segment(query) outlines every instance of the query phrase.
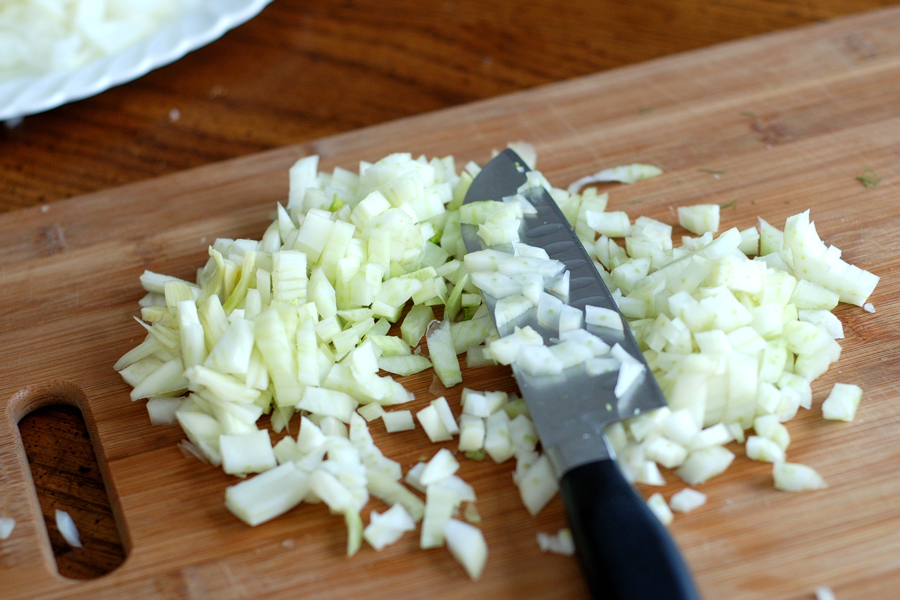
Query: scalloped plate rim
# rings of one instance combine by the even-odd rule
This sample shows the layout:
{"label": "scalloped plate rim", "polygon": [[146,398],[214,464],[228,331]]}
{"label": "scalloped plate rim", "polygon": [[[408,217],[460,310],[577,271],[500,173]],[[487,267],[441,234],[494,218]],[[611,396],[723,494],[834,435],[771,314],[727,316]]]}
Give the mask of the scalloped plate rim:
{"label": "scalloped plate rim", "polygon": [[[42,76],[22,77],[0,83],[0,122],[46,111],[67,103],[93,96],[118,85],[132,81],[155,69],[176,61],[188,53],[216,40],[229,30],[253,18],[273,0],[235,0],[222,7],[222,2],[215,0],[202,0],[189,9],[177,20],[165,26],[149,37],[114,54],[99,58],[73,70],[51,73]],[[175,43],[167,47],[157,49],[158,42],[174,32],[177,38]],[[54,93],[33,98],[43,88],[50,88]]]}

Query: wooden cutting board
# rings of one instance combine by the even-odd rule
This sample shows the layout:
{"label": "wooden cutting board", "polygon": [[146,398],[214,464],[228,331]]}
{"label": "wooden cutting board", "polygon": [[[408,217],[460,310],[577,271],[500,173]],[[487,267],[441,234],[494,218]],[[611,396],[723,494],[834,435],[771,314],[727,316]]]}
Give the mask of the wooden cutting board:
{"label": "wooden cutting board", "polygon": [[[814,406],[790,422],[789,459],[816,467],[830,485],[826,491],[787,494],[773,490],[769,466],[747,460],[740,445],[730,470],[698,488],[709,496],[707,504],[670,525],[706,599],[812,599],[816,586],[829,585],[840,600],[894,597],[900,582],[900,417],[895,409],[898,386],[897,234],[900,216],[900,9],[892,9],[720,46],[290,147],[0,217],[0,407],[0,514],[18,520],[13,536],[0,543],[0,596],[7,598],[423,598],[577,598],[587,596],[575,558],[540,553],[534,535],[566,526],[558,497],[536,519],[526,515],[511,479],[511,464],[463,461],[461,475],[475,486],[490,556],[483,579],[473,584],[444,549],[420,551],[413,533],[379,553],[366,546],[352,559],[345,558],[345,525],[319,505],[304,505],[260,527],[246,527],[223,508],[224,488],[234,481],[217,469],[184,457],[175,445],[183,438],[177,426],[150,427],[143,403],[133,403],[112,364],[144,336],[134,319],[142,292],[137,279],[144,268],[191,279],[215,237],[261,237],[275,203],[287,197],[287,168],[301,155],[320,153],[323,169],[350,168],[399,150],[483,162],[510,140],[527,140],[538,148],[538,168],[558,187],[605,167],[634,162],[656,163],[666,174],[634,186],[612,186],[610,208],[675,223],[676,206],[714,202],[722,205],[722,228],[753,226],[758,215],[780,226],[786,217],[809,208],[823,240],[842,249],[846,260],[883,277],[871,299],[875,313],[843,304],[836,311],[844,323],[843,357],[814,386]],[[128,551],[126,562],[111,574],[91,581],[71,581],[57,574],[16,427],[17,420],[36,406],[59,403],[79,405],[87,421]],[[834,382],[857,383],[865,390],[855,423],[824,421],[819,406]],[[390,436],[373,423],[376,442],[406,468],[435,451],[421,430]],[[484,389],[516,389],[507,369],[466,369],[464,385]],[[403,381],[416,394],[415,409],[433,399],[431,374]],[[669,497],[684,486],[669,472],[665,487],[640,489]],[[869,168],[884,178],[877,187],[867,188],[856,178]],[[446,393],[457,410],[460,386]]]}

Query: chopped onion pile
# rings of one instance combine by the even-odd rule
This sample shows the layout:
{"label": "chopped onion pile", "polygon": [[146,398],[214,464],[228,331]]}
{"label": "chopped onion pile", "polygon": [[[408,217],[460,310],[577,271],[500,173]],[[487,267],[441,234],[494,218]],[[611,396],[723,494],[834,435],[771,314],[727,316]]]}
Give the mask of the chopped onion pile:
{"label": "chopped onion pile", "polygon": [[[825,484],[815,473],[785,463],[789,435],[781,423],[790,420],[800,408],[810,409],[812,401],[811,383],[840,357],[843,329],[831,311],[841,300],[861,307],[876,286],[878,277],[842,261],[840,251],[821,242],[807,211],[787,219],[783,232],[760,219],[758,230],[730,229],[714,238],[710,230],[695,238],[685,237],[681,246],[674,249],[668,228],[643,218],[644,228],[625,239],[625,252],[621,252],[600,232],[582,238],[596,260],[668,401],[668,407],[612,426],[608,434],[629,479],[655,486],[663,482],[653,464],[673,469],[688,485],[700,484],[728,468],[735,455],[724,446],[733,440],[745,444],[748,458],[774,463],[773,477],[779,490],[817,489]],[[838,384],[823,409],[826,418],[852,420],[862,393],[858,386]],[[719,227],[717,209],[702,217],[706,207],[690,216],[697,231]],[[616,276],[625,269],[634,270],[637,262],[643,275],[639,279]],[[751,427],[757,435],[744,436]],[[680,221],[689,218],[679,211]]]}
{"label": "chopped onion pile", "polygon": [[[678,208],[679,224],[700,237],[683,239],[682,247],[674,248],[670,226],[642,216],[633,223],[624,212],[605,212],[607,198],[587,191],[576,206],[560,202],[617,302],[668,399],[668,407],[611,427],[610,436],[628,479],[653,486],[665,483],[658,467],[673,469],[688,485],[700,484],[727,469],[735,456],[725,445],[735,440],[746,445],[745,455],[754,460],[773,463],[776,488],[788,490],[815,489],[825,485],[813,472],[786,466],[787,430],[779,425],[812,404],[811,383],[840,357],[841,323],[830,311],[841,301],[863,306],[879,278],[840,260],[840,251],[821,242],[807,211],[787,219],[783,233],[760,219],[758,229],[730,229],[718,237],[719,206],[705,204]],[[588,348],[577,342],[589,336],[580,323],[622,327],[616,312],[590,306],[577,314],[570,332],[559,326],[568,287],[553,296],[551,280],[565,273],[539,250],[517,243],[518,222],[524,215],[504,216],[505,230],[497,225],[496,214],[511,214],[518,204],[483,202],[462,213],[462,222],[475,224],[485,245],[497,240],[515,250],[503,253],[500,245],[467,255],[464,261],[476,285],[496,299],[495,317],[499,328],[535,307],[541,324],[558,330],[560,343],[546,348],[540,335],[529,327],[515,328],[511,334],[488,343],[493,358],[501,364],[511,364],[534,376],[553,376],[579,362],[619,371],[615,394],[620,397],[642,375],[643,365],[617,346]],[[824,418],[852,420],[862,394],[858,386],[838,384],[822,406]],[[666,523],[672,518],[656,499],[651,507]],[[542,178],[533,175],[520,191]],[[625,237],[624,250],[612,238]],[[752,427],[758,435],[744,435]],[[558,203],[561,191],[553,190]]]}
{"label": "chopped onion pile", "polygon": [[[459,354],[481,355],[482,364],[495,364],[487,355],[485,341],[496,333],[493,321],[465,267],[458,208],[478,166],[457,174],[453,158],[427,160],[397,153],[361,167],[359,175],[339,168],[328,174],[318,173],[318,157],[303,158],[290,169],[290,197],[260,241],[218,239],[194,282],[146,271],[140,280],[146,291],[139,322],[148,330],[145,340],[116,363],[135,400],[146,398],[151,423],[179,423],[188,439],[181,447],[237,477],[259,474],[227,488],[226,507],[251,526],[281,515],[303,501],[321,501],[346,519],[349,555],[355,553],[363,540],[380,549],[409,530],[409,520],[421,524],[421,545],[426,548],[446,545],[473,578],[479,576],[487,553],[470,527],[453,523],[457,514],[476,515],[474,491],[454,473],[459,464],[440,451],[419,478],[382,454],[373,441],[367,423],[381,418],[388,433],[413,429],[417,421],[432,442],[459,440],[462,453],[502,461],[521,454],[522,491],[530,510],[538,512],[557,490],[547,465],[537,461],[537,436],[520,399],[499,391],[475,394],[459,418],[443,396],[414,413],[398,407],[414,398],[391,374],[404,377],[432,367],[445,387],[462,382]],[[257,423],[267,413],[275,434],[282,433],[296,412],[301,413],[298,435],[285,435],[273,445],[268,430]],[[392,507],[383,514],[371,513],[369,526],[362,525],[361,512],[373,495]],[[443,318],[435,319],[435,308],[443,308]]]}
{"label": "chopped onion pile", "polygon": [[[227,508],[250,526],[264,523],[305,501],[322,503],[346,520],[349,556],[365,541],[377,551],[418,527],[421,548],[446,547],[474,580],[481,575],[488,555],[471,486],[457,475],[459,456],[515,463],[513,477],[527,511],[536,515],[559,490],[523,400],[505,392],[463,388],[459,408],[439,395],[414,412],[400,407],[414,399],[399,379],[431,368],[445,389],[464,382],[458,355],[465,354],[467,365],[513,364],[534,374],[555,374],[583,362],[593,374],[618,370],[619,395],[646,373],[643,364],[616,344],[612,348],[584,329],[585,323],[633,330],[670,406],[610,427],[607,434],[628,479],[655,485],[665,483],[659,468],[674,469],[691,486],[726,470],[735,455],[724,446],[733,440],[746,441],[748,456],[773,462],[777,488],[809,490],[823,483],[806,469],[784,462],[789,436],[783,422],[811,403],[810,382],[840,356],[841,323],[829,312],[840,300],[862,304],[878,278],[841,261],[838,250],[823,246],[805,212],[788,220],[783,233],[761,220],[759,228],[703,234],[674,247],[671,226],[649,218],[606,211],[607,195],[590,188],[575,194],[552,187],[538,171],[529,171],[526,186],[544,185],[572,223],[625,316],[597,306],[581,311],[567,305],[568,272],[544,252],[518,242],[519,221],[533,209],[522,193],[501,201],[461,205],[478,166],[471,162],[458,174],[452,157],[429,159],[398,153],[351,171],[320,172],[316,155],[300,159],[290,170],[290,195],[260,240],[217,239],[193,281],[146,271],[142,276],[141,324],[148,334],[114,366],[132,388],[131,400],[145,399],[152,424],[178,423],[186,435],[181,449],[242,479],[225,492]],[[432,443],[444,444],[430,459],[406,471],[377,448],[368,425],[381,418],[387,433],[421,428]],[[479,290],[498,298],[495,316],[500,324],[531,308],[559,331],[559,343],[546,347],[540,335],[526,327],[501,338]],[[466,254],[460,223],[474,223],[486,243],[506,248]],[[831,403],[834,414],[852,418],[860,396],[840,391]],[[706,501],[691,489],[672,498],[672,509],[685,513]],[[361,518],[371,496],[391,507]],[[665,521],[672,516],[662,497],[650,504]],[[285,430],[298,412],[299,430],[295,437]],[[258,419],[267,414],[277,442]],[[520,145],[517,149],[533,163],[533,149]],[[610,236],[625,236],[624,248]]]}
{"label": "chopped onion pile", "polygon": [[183,10],[186,3],[172,0],[5,0],[0,6],[0,80],[73,69],[102,56],[112,54],[148,36],[165,23],[171,21]]}

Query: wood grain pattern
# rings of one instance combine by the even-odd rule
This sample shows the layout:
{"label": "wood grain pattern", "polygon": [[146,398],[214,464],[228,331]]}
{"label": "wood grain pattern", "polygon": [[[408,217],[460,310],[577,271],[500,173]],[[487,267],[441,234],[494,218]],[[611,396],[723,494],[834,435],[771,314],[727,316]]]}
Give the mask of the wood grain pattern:
{"label": "wood grain pattern", "polygon": [[[49,202],[252,153],[316,139],[354,129],[744,37],[895,4],[898,0],[831,0],[798,2],[793,0],[679,0],[532,0],[518,3],[476,0],[444,0],[440,2],[351,0],[276,0],[254,19],[181,60],[103,94],[31,117],[13,131],[0,126],[0,210],[10,210]],[[169,117],[177,109],[178,120]]]}
{"label": "wood grain pattern", "polygon": [[[892,404],[896,389],[898,320],[893,242],[898,217],[897,184],[900,150],[900,10],[890,10],[694,52],[283,148],[0,217],[4,267],[0,275],[0,398],[6,416],[0,422],[0,474],[6,511],[20,522],[13,536],[0,545],[3,591],[13,598],[165,597],[420,597],[423,589],[439,599],[484,593],[497,598],[584,597],[575,559],[540,554],[533,539],[537,531],[555,531],[565,523],[558,500],[532,520],[520,506],[506,466],[465,461],[462,475],[475,485],[491,556],[483,580],[471,584],[445,551],[418,552],[414,535],[378,554],[366,547],[350,562],[344,557],[345,527],[320,507],[305,506],[262,527],[246,528],[223,509],[222,496],[230,477],[179,454],[177,428],[149,426],[143,406],[127,401],[127,388],[109,366],[142,336],[132,319],[141,293],[136,279],[144,268],[190,278],[213,237],[259,237],[274,203],[286,196],[286,168],[300,155],[319,152],[324,168],[353,165],[400,149],[482,162],[511,139],[525,139],[537,145],[540,169],[558,186],[603,167],[637,160],[659,164],[666,175],[640,185],[611,188],[612,207],[673,222],[676,206],[704,201],[732,205],[723,212],[723,226],[750,227],[758,214],[774,224],[809,206],[823,239],[843,249],[846,259],[883,277],[872,299],[876,314],[843,305],[838,311],[847,331],[842,361],[814,385],[814,407],[791,422],[790,459],[817,467],[831,487],[815,494],[786,494],[772,490],[768,466],[739,457],[730,471],[699,488],[711,498],[706,506],[675,521],[671,528],[707,598],[810,598],[816,585],[829,585],[843,599],[891,597],[900,573],[890,557],[900,548],[896,439],[900,423]],[[38,504],[30,490],[29,466],[18,441],[16,422],[34,407],[62,400],[79,406],[94,440],[129,555],[121,567],[103,578],[76,583],[57,575]],[[823,422],[818,406],[835,380],[862,384],[866,395],[855,424]],[[408,467],[421,458],[422,430],[389,436],[374,428],[384,452]],[[514,383],[503,369],[466,370],[467,382],[488,389],[513,389]],[[432,398],[430,375],[409,379],[418,407]],[[885,178],[877,188],[864,188],[854,177],[871,167]],[[667,473],[667,485],[659,489],[667,498],[683,485]],[[460,390],[449,390],[448,397],[455,404]],[[718,178],[699,169],[723,170]]]}

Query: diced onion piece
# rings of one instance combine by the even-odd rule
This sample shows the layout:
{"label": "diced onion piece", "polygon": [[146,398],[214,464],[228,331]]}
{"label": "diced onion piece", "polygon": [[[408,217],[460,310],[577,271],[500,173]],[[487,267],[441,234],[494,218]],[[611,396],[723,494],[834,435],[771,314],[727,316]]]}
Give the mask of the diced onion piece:
{"label": "diced onion piece", "polygon": [[563,302],[555,296],[545,293],[541,293],[537,307],[537,311],[538,321],[545,326],[553,330],[558,330],[560,317],[562,312]]}
{"label": "diced onion piece", "polygon": [[380,550],[400,539],[404,533],[415,529],[415,522],[406,509],[400,503],[396,503],[382,515],[374,510],[370,512],[370,522],[363,532],[364,539],[376,550]]}
{"label": "diced onion piece", "polygon": [[535,376],[549,376],[561,374],[564,368],[564,363],[546,346],[541,345],[539,346],[528,346],[521,348],[517,356],[515,364],[528,374]]}
{"label": "diced onion piece", "polygon": [[276,467],[230,487],[226,489],[226,507],[236,516],[249,525],[254,526],[283,514],[301,502],[310,491],[309,474],[298,469],[291,460]]}
{"label": "diced onion piece", "polygon": [[645,364],[632,356],[618,344],[615,344],[610,351],[610,355],[619,361],[619,373],[614,393],[617,398],[624,396],[637,382],[641,380],[646,370]]}
{"label": "diced onion piece", "polygon": [[361,416],[368,422],[370,422],[382,417],[385,413],[383,407],[377,403],[369,403],[361,406],[357,409],[357,413]]}
{"label": "diced onion piece", "polygon": [[453,490],[439,484],[432,484],[426,488],[425,510],[421,528],[420,547],[425,549],[443,546],[445,539],[444,529],[451,519],[459,503],[459,498]]}
{"label": "diced onion piece", "polygon": [[374,496],[389,504],[400,503],[417,523],[424,517],[424,502],[415,494],[398,481],[393,479],[378,471],[368,470],[366,474],[368,491]]}
{"label": "diced onion piece", "polygon": [[378,363],[379,368],[390,373],[402,376],[407,376],[424,371],[432,366],[431,362],[427,357],[412,354],[404,356],[379,356]]}
{"label": "diced onion piece", "polygon": [[691,446],[692,442],[699,431],[697,423],[688,409],[673,410],[662,420],[661,427],[662,434],[671,440],[685,447]]}
{"label": "diced onion piece", "polygon": [[571,194],[576,194],[585,186],[595,183],[606,182],[617,182],[629,184],[655,177],[662,174],[662,170],[655,166],[646,164],[634,163],[636,164],[625,165],[604,169],[592,175],[580,178],[568,186],[568,192]]}
{"label": "diced onion piece", "polygon": [[610,238],[623,237],[630,235],[631,231],[631,225],[629,217],[627,213],[621,211],[603,212],[588,210],[586,213],[586,223],[589,228],[598,234],[606,236]]}
{"label": "diced onion piece", "polygon": [[503,327],[509,323],[514,321],[533,307],[533,303],[523,295],[518,293],[501,298],[496,302],[494,312],[494,318],[497,328],[502,330]]}
{"label": "diced onion piece", "polygon": [[480,316],[476,316],[469,320],[451,323],[450,328],[454,349],[458,355],[475,345],[481,345],[487,340],[492,338],[496,330],[493,318],[488,314]]}
{"label": "diced onion piece", "polygon": [[182,408],[176,411],[176,418],[194,448],[212,464],[217,466],[221,464],[221,456],[219,452],[219,440],[224,431],[222,425],[213,417],[207,414]]}
{"label": "diced onion piece", "polygon": [[479,345],[477,346],[470,346],[466,352],[466,366],[471,368],[485,366],[492,366],[497,364],[486,345]]}
{"label": "diced onion piece", "polygon": [[862,391],[859,386],[852,384],[835,383],[831,392],[822,405],[822,411],[824,419],[836,420],[853,421],[862,396]]}
{"label": "diced onion piece", "polygon": [[753,427],[758,435],[771,440],[778,444],[785,451],[790,443],[790,436],[788,430],[780,421],[777,415],[762,415],[754,419]]}
{"label": "diced onion piece", "polygon": [[415,427],[411,411],[407,410],[398,410],[394,411],[385,412],[382,416],[386,431],[390,433],[401,431],[413,430]]}
{"label": "diced onion piece", "polygon": [[309,482],[313,492],[321,500],[335,513],[343,513],[352,510],[356,501],[353,492],[344,482],[343,478],[340,479],[330,471],[321,466],[312,472]]}
{"label": "diced onion piece", "polygon": [[827,486],[823,478],[812,468],[808,466],[800,464],[784,462],[779,462],[774,464],[773,469],[773,474],[774,484],[777,489],[785,491],[803,491],[823,489]]}
{"label": "diced onion piece", "polygon": [[797,311],[799,320],[814,324],[822,328],[834,339],[842,339],[844,335],[843,327],[841,321],[833,313],[828,310],[818,310],[802,309]]}
{"label": "diced onion piece", "polygon": [[509,426],[510,435],[517,454],[523,451],[534,451],[538,442],[538,437],[536,428],[530,417],[525,414],[521,413],[510,419]]}
{"label": "diced onion piece", "polygon": [[457,475],[450,475],[440,480],[438,484],[452,490],[456,495],[458,499],[458,502],[467,502],[471,503],[476,501],[476,495],[473,487]]}
{"label": "diced onion piece", "polygon": [[579,309],[566,304],[562,306],[559,318],[558,329],[561,335],[564,332],[580,330],[583,326],[584,322],[584,313]]}
{"label": "diced onion piece", "polygon": [[498,271],[500,264],[513,257],[515,255],[495,249],[485,249],[478,251],[468,253],[462,258],[466,268],[469,272],[485,272]]}
{"label": "diced onion piece", "polygon": [[665,481],[657,463],[652,460],[644,460],[639,462],[636,469],[634,469],[634,481],[643,484],[657,486],[665,485]]}
{"label": "diced onion piece", "polygon": [[781,446],[774,441],[764,437],[758,436],[749,436],[746,441],[746,453],[749,459],[775,463],[785,461],[785,453]]}
{"label": "diced onion piece", "polygon": [[70,546],[79,548],[82,547],[82,542],[80,541],[78,529],[69,513],[60,509],[56,509],[55,514],[55,519],[57,527],[64,539]]}
{"label": "diced onion piece", "polygon": [[456,435],[460,432],[459,426],[445,396],[441,396],[429,403],[436,408],[444,426],[451,436]]}
{"label": "diced onion piece", "polygon": [[490,351],[495,360],[502,365],[509,365],[515,362],[520,350],[524,346],[543,346],[543,339],[541,335],[529,326],[523,328],[515,327],[513,333],[498,339],[492,340],[489,344]]}
{"label": "diced onion piece", "polygon": [[567,368],[585,363],[594,357],[594,353],[588,346],[580,344],[574,341],[563,341],[548,348],[551,352],[562,364],[563,368]]}
{"label": "diced onion piece", "polygon": [[184,402],[184,398],[153,397],[155,398],[149,398],[146,405],[151,425],[172,424],[177,422],[176,416],[176,412]]}
{"label": "diced onion piece", "polygon": [[308,386],[297,404],[296,408],[304,410],[316,415],[334,417],[345,423],[349,423],[352,415],[358,405],[357,401],[346,392],[315,386]]}
{"label": "diced onion piece", "polygon": [[143,379],[132,391],[130,395],[132,400],[137,400],[156,396],[169,395],[187,390],[189,384],[184,374],[184,368],[180,358],[175,357],[161,365],[154,371]]}
{"label": "diced onion piece", "polygon": [[671,509],[678,512],[685,513],[689,512],[701,506],[706,503],[707,496],[701,492],[688,488],[684,488],[672,496],[669,502]]}
{"label": "diced onion piece", "polygon": [[734,453],[721,446],[714,446],[693,451],[681,466],[676,471],[677,475],[690,485],[697,485],[725,471],[734,459]]}
{"label": "diced onion piece", "polygon": [[701,235],[708,232],[714,233],[718,231],[720,219],[720,208],[718,204],[700,204],[696,205],[677,207],[678,220],[679,224],[686,229],[694,234]]}
{"label": "diced onion piece", "polygon": [[463,567],[473,581],[478,581],[484,569],[488,554],[487,544],[481,530],[469,523],[450,518],[444,527],[443,534],[446,540],[447,546],[453,556]]}
{"label": "diced onion piece", "polygon": [[806,310],[824,310],[829,311],[835,308],[839,301],[839,294],[817,283],[803,279],[799,279],[796,284],[789,300],[799,309]]}
{"label": "diced onion piece", "polygon": [[421,475],[426,466],[426,462],[419,462],[409,469],[405,477],[406,482],[415,489],[423,493],[426,493],[426,487],[421,482]]}
{"label": "diced onion piece", "polygon": [[348,533],[347,550],[347,556],[352,557],[358,551],[361,546],[363,537],[363,523],[360,513],[356,510],[348,509],[343,512]]}
{"label": "diced onion piece", "polygon": [[268,432],[264,429],[249,433],[221,435],[219,441],[219,448],[222,458],[223,469],[226,473],[237,475],[262,472],[276,466],[276,460]]}
{"label": "diced onion piece", "polygon": [[602,307],[588,305],[585,308],[585,323],[589,325],[594,325],[620,331],[624,330],[624,324],[621,316],[616,310]]}
{"label": "diced onion piece", "polygon": [[815,589],[816,600],[836,600],[836,596],[831,588],[827,586],[817,586]]}
{"label": "diced onion piece", "polygon": [[506,412],[502,410],[498,410],[487,417],[485,425],[486,429],[485,438],[483,447],[485,451],[495,462],[501,463],[513,457],[515,450],[510,433],[510,420]]}
{"label": "diced onion piece", "polygon": [[464,414],[486,418],[498,410],[502,401],[502,396],[480,392],[476,392],[468,388],[464,388],[461,398],[461,402]]}
{"label": "diced onion piece", "polygon": [[451,441],[452,436],[446,427],[437,408],[433,405],[429,405],[416,413],[416,416],[425,432],[431,442]]}
{"label": "diced onion piece", "polygon": [[680,466],[687,457],[688,451],[684,446],[663,437],[658,437],[646,443],[645,450],[645,455],[648,459],[657,463],[666,468],[674,468]]}
{"label": "diced onion piece", "polygon": [[472,283],[476,286],[483,292],[495,298],[500,299],[522,292],[522,285],[512,278],[499,272],[487,271],[477,271],[470,273]]}
{"label": "diced onion piece", "polygon": [[603,356],[609,353],[610,346],[604,342],[601,338],[583,329],[574,329],[570,331],[560,332],[560,339],[562,342],[571,341],[588,348],[592,351],[595,356]]}
{"label": "diced onion piece", "polygon": [[419,478],[420,484],[427,487],[433,483],[437,483],[452,475],[459,469],[460,465],[451,452],[445,448],[441,448],[426,464]]}
{"label": "diced onion piece", "polygon": [[564,528],[559,530],[557,534],[553,535],[542,532],[537,532],[537,541],[541,552],[550,552],[563,555],[571,556],[575,554],[575,549],[574,540],[570,529]]}
{"label": "diced onion piece", "polygon": [[416,346],[424,335],[429,323],[434,320],[434,315],[433,310],[430,306],[422,305],[415,305],[408,312],[401,325],[401,336],[404,341],[412,347]]}
{"label": "diced onion piece", "polygon": [[558,483],[553,473],[549,460],[545,455],[541,455],[516,481],[524,505],[532,516],[536,516],[558,491]]}
{"label": "diced onion piece", "polygon": [[8,539],[11,535],[15,527],[16,523],[15,519],[8,517],[0,517],[0,540]]}
{"label": "diced onion piece", "polygon": [[426,340],[430,356],[435,372],[443,385],[448,388],[452,387],[462,381],[461,370],[453,342],[449,321],[432,321],[426,332]]}
{"label": "diced onion piece", "polygon": [[671,510],[662,495],[657,492],[650,496],[647,501],[647,505],[660,521],[665,525],[669,525],[673,519],[673,515]]}
{"label": "diced onion piece", "polygon": [[458,449],[462,452],[473,452],[483,450],[486,434],[486,428],[485,419],[481,417],[469,414],[463,414],[460,418],[460,432]]}
{"label": "diced onion piece", "polygon": [[721,422],[704,429],[697,433],[691,443],[691,448],[695,450],[720,446],[732,441],[733,437],[725,424]]}

